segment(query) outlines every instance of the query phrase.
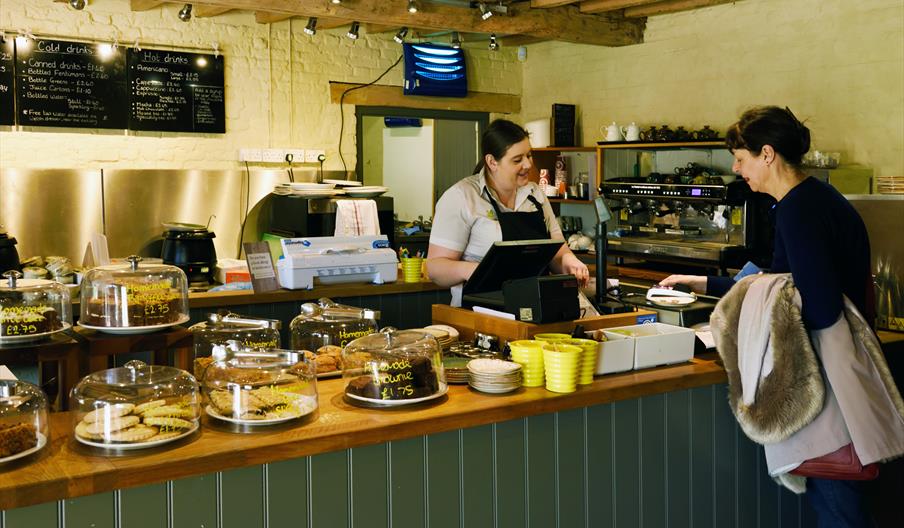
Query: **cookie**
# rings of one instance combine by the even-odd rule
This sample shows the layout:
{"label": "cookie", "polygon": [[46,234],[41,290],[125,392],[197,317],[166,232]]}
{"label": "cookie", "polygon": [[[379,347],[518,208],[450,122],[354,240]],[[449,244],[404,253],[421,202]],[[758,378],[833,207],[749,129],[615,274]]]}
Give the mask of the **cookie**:
{"label": "cookie", "polygon": [[189,429],[193,427],[193,422],[179,418],[167,417],[149,417],[144,419],[144,424],[171,429]]}
{"label": "cookie", "polygon": [[102,435],[89,433],[87,430],[89,424],[83,421],[78,423],[75,429],[75,433],[80,437],[90,440],[101,440],[103,439]]}
{"label": "cookie", "polygon": [[88,433],[97,435],[125,429],[131,427],[140,423],[140,419],[138,416],[130,415],[128,416],[123,416],[106,421],[99,421],[89,424],[86,429]]}
{"label": "cookie", "polygon": [[158,428],[142,424],[139,424],[132,427],[125,429],[112,432],[107,436],[108,441],[115,442],[122,442],[133,443],[146,441],[158,434]]}
{"label": "cookie", "polygon": [[119,404],[106,405],[90,412],[83,417],[83,420],[87,423],[91,424],[100,420],[107,420],[116,418],[127,415],[135,409],[135,405],[127,403],[117,403]]}
{"label": "cookie", "polygon": [[142,414],[151,409],[164,406],[166,405],[166,401],[162,399],[158,400],[155,400],[143,403],[135,407],[134,412],[136,414]]}
{"label": "cookie", "polygon": [[328,355],[336,357],[340,356],[342,352],[342,347],[334,345],[326,345],[318,348],[317,353],[319,355]]}
{"label": "cookie", "polygon": [[194,412],[190,409],[172,405],[166,405],[149,409],[142,414],[143,418],[158,417],[169,417],[189,419],[194,418]]}
{"label": "cookie", "polygon": [[185,434],[185,431],[179,430],[173,430],[171,431],[159,432],[155,435],[147,440],[147,442],[153,442],[171,439]]}

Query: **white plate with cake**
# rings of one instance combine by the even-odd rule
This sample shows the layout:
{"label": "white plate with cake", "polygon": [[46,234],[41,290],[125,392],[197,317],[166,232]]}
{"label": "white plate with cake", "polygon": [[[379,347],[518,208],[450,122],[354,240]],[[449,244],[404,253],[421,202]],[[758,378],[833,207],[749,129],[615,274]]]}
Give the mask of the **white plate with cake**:
{"label": "white plate with cake", "polygon": [[105,449],[126,450],[147,449],[179,440],[188,436],[198,430],[199,424],[197,420],[191,420],[192,426],[187,429],[179,431],[172,431],[177,434],[168,435],[168,432],[161,432],[156,435],[161,438],[156,440],[152,437],[149,441],[130,442],[103,442],[84,438],[78,434],[74,435],[77,441],[88,446]]}
{"label": "white plate with cake", "polygon": [[47,443],[47,437],[40,433],[36,433],[36,438],[37,442],[36,445],[30,448],[0,459],[0,464],[2,464],[26,457],[42,449]]}
{"label": "white plate with cake", "polygon": [[45,338],[55,333],[61,332],[71,328],[71,324],[63,322],[61,327],[56,329],[44,332],[31,334],[19,335],[6,335],[0,336],[0,343],[20,343],[33,341]]}
{"label": "white plate with cake", "polygon": [[246,419],[236,418],[220,414],[212,405],[208,405],[205,409],[206,413],[211,417],[220,420],[240,425],[255,426],[272,425],[286,422],[306,416],[314,412],[317,408],[317,403],[315,398],[303,395],[297,395],[297,400],[293,405],[292,413],[285,410],[281,411],[282,415],[274,418]]}
{"label": "white plate with cake", "polygon": [[448,387],[446,383],[439,383],[439,388],[437,392],[431,395],[417,398],[403,399],[377,399],[365,397],[351,393],[347,391],[344,393],[350,398],[356,400],[365,402],[369,404],[391,407],[415,404],[439,398],[447,393]]}
{"label": "white plate with cake", "polygon": [[98,326],[85,324],[81,322],[78,323],[79,326],[88,329],[116,335],[134,335],[154,332],[160,330],[187,322],[191,318],[187,315],[183,314],[177,320],[167,323],[156,325],[122,327]]}

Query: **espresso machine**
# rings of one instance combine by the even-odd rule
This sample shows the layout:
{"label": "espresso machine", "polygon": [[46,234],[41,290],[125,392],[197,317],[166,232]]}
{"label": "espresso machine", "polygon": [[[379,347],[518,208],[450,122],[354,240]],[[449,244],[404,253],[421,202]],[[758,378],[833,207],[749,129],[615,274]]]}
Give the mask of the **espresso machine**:
{"label": "espresso machine", "polygon": [[611,256],[700,267],[726,274],[728,268],[740,268],[749,260],[762,267],[769,267],[772,250],[772,227],[768,215],[774,201],[766,195],[752,192],[744,180],[733,176],[699,176],[687,183],[669,174],[660,178],[619,178],[602,182],[598,190],[607,200],[614,217],[608,225],[608,251]]}

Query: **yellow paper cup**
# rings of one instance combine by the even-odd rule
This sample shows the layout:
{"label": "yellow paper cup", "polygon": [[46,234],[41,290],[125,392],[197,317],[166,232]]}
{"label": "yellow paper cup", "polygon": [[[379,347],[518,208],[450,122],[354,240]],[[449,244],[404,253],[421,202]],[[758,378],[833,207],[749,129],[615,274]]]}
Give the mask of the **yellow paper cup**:
{"label": "yellow paper cup", "polygon": [[404,282],[420,282],[422,278],[422,274],[423,258],[419,257],[409,257],[407,258],[401,258],[402,272]]}
{"label": "yellow paper cup", "polygon": [[540,333],[533,336],[533,340],[548,342],[555,342],[559,341],[570,340],[571,336],[567,334],[561,333]]}

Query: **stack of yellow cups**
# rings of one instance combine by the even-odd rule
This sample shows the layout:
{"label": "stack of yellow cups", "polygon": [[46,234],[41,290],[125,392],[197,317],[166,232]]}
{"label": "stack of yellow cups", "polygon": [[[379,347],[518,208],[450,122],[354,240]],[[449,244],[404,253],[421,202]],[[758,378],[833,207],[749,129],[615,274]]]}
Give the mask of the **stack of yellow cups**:
{"label": "stack of yellow cups", "polygon": [[592,383],[597,361],[599,343],[596,340],[575,338],[561,342],[563,343],[580,347],[582,350],[578,374],[578,384],[583,385]]}
{"label": "stack of yellow cups", "polygon": [[574,392],[576,388],[578,375],[578,367],[580,362],[582,351],[580,347],[559,342],[543,344],[543,352],[546,380],[546,389],[553,392],[564,393]]}
{"label": "stack of yellow cups", "polygon": [[528,387],[539,387],[544,385],[544,366],[543,343],[538,341],[528,340],[516,340],[508,343],[513,361],[522,365],[522,385]]}
{"label": "stack of yellow cups", "polygon": [[571,337],[569,334],[559,333],[540,333],[533,336],[533,340],[534,339],[538,341],[549,342],[549,343],[563,341],[571,339]]}
{"label": "stack of yellow cups", "polygon": [[420,282],[422,278],[422,271],[423,257],[404,257],[399,260],[401,260],[403,275],[403,282]]}

